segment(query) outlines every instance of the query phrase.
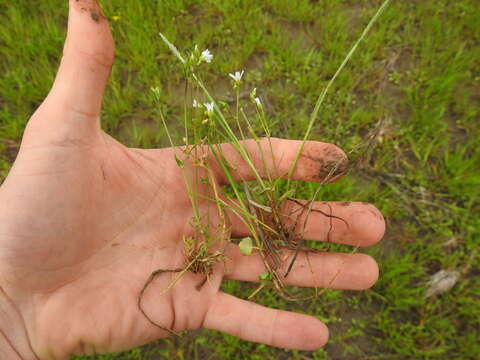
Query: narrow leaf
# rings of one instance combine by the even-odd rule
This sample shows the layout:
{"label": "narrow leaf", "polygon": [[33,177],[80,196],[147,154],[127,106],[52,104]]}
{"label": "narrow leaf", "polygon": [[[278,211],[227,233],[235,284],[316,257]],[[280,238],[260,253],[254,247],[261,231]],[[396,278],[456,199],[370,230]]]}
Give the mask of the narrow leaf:
{"label": "narrow leaf", "polygon": [[183,168],[184,166],[184,162],[175,155],[175,160],[177,164],[180,168]]}
{"label": "narrow leaf", "polygon": [[162,39],[169,48],[184,65],[186,61],[184,59],[181,55],[177,48],[160,32],[159,33],[159,34]]}
{"label": "narrow leaf", "polygon": [[262,205],[250,199],[249,198],[249,203],[256,207],[261,209],[269,213],[273,212],[272,211],[272,208],[267,206]]}

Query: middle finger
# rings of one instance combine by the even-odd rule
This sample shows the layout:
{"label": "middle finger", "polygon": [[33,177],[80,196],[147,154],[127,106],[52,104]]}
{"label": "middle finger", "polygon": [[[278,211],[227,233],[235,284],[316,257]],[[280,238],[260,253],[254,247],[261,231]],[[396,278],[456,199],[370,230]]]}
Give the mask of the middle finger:
{"label": "middle finger", "polygon": [[[383,237],[385,230],[385,221],[379,210],[371,204],[360,202],[314,202],[309,212],[309,201],[292,199],[284,202],[281,209],[281,220],[283,228],[305,240],[328,241],[362,247],[374,245]],[[237,238],[252,235],[244,221],[240,219],[238,215],[231,214],[230,218],[232,223],[232,236]]]}

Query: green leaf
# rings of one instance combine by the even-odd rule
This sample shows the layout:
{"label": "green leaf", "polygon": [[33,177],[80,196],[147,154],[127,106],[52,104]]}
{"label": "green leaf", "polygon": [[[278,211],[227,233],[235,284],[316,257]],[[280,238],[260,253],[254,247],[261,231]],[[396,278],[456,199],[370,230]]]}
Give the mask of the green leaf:
{"label": "green leaf", "polygon": [[240,251],[245,255],[251,255],[253,249],[253,245],[252,238],[248,237],[244,238],[243,238],[239,244]]}
{"label": "green leaf", "polygon": [[272,278],[271,273],[267,272],[260,274],[259,277],[260,280],[271,280]]}
{"label": "green leaf", "polygon": [[175,155],[175,160],[177,164],[180,168],[183,168],[184,166],[184,162]]}

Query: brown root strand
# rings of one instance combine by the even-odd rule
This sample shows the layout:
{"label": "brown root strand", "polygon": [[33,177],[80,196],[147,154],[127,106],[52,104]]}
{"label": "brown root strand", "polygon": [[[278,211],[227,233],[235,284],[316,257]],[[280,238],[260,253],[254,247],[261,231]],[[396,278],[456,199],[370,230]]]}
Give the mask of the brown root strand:
{"label": "brown root strand", "polygon": [[141,303],[145,292],[148,287],[155,278],[159,275],[163,273],[177,273],[183,271],[184,269],[159,269],[152,272],[147,280],[144,285],[137,299],[137,306],[140,311],[149,322],[153,325],[157,327],[170,333],[171,335],[180,336],[178,333],[171,329],[158,324],[149,317],[144,310]]}

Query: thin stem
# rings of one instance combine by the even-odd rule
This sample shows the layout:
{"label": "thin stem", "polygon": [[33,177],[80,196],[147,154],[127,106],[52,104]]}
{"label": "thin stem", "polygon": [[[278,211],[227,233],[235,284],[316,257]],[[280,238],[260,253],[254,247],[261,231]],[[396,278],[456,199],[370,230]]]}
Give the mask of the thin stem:
{"label": "thin stem", "polygon": [[288,184],[290,184],[291,178],[292,175],[297,163],[304,146],[312,130],[314,124],[317,118],[320,108],[323,103],[327,93],[338,76],[350,59],[358,47],[370,30],[373,25],[389,4],[391,0],[386,0],[380,7],[365,28],[362,33],[346,56],[343,61],[318,98],[313,111],[311,115],[307,130],[304,136],[303,141],[297,152],[294,162],[289,172],[288,179]]}
{"label": "thin stem", "polygon": [[237,126],[241,135],[242,140],[245,140],[245,137],[242,130],[239,120],[239,115],[240,91],[240,87],[237,83],[236,88],[236,120]]}
{"label": "thin stem", "polygon": [[185,80],[184,97],[185,101],[184,102],[184,119],[185,141],[185,145],[188,145],[188,117],[187,106],[188,86],[188,79]]}

